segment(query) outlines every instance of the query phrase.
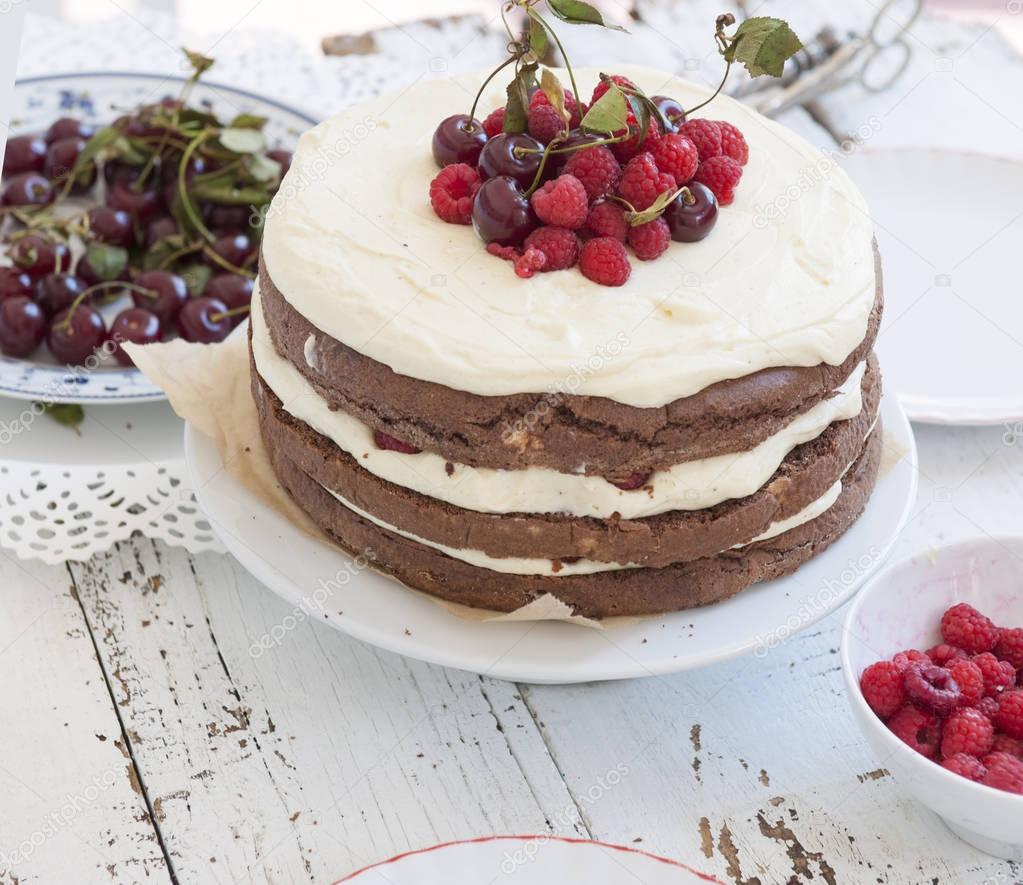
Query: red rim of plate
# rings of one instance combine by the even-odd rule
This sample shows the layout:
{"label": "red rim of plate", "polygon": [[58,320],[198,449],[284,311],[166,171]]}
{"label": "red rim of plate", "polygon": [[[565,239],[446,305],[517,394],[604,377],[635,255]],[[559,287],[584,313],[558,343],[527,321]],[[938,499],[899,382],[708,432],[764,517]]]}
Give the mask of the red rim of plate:
{"label": "red rim of plate", "polygon": [[700,879],[713,885],[725,885],[720,880],[708,874],[700,872],[680,862],[639,849],[595,840],[556,836],[543,834],[528,836],[517,835],[487,836],[470,839],[454,840],[428,847],[404,852],[386,860],[365,866],[336,881],[333,885],[348,882],[369,871],[395,863],[409,857],[420,855],[455,846],[505,841],[514,842],[556,842],[579,845],[593,845],[621,852],[639,855],[659,862],[663,864],[685,870]]}

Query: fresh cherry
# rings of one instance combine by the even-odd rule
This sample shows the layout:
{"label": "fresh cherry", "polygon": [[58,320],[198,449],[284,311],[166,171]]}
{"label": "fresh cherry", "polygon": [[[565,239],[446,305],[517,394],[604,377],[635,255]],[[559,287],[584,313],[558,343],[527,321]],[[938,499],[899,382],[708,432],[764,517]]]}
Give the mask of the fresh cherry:
{"label": "fresh cherry", "polygon": [[94,238],[107,244],[124,247],[128,247],[134,244],[134,230],[131,217],[127,212],[116,210],[106,206],[94,206],[88,213],[89,231]]}
{"label": "fresh cherry", "polygon": [[456,163],[464,163],[474,167],[477,163],[482,149],[487,141],[487,137],[481,122],[475,118],[471,119],[465,114],[457,114],[444,119],[437,127],[434,133],[432,143],[432,152],[437,165],[442,167]]}
{"label": "fresh cherry", "polygon": [[155,293],[155,297],[138,291],[132,291],[133,304],[154,313],[165,326],[173,322],[189,298],[187,285],[183,277],[166,270],[150,270],[139,274],[134,281],[137,286]]}
{"label": "fresh cherry", "polygon": [[685,111],[682,105],[674,99],[667,96],[657,95],[650,99],[659,110],[669,125],[669,131],[677,131],[679,125],[685,122],[686,118]]}
{"label": "fresh cherry", "polygon": [[215,343],[226,339],[233,326],[233,317],[226,316],[228,308],[225,304],[217,299],[208,297],[200,297],[188,301],[178,314],[177,325],[180,336],[186,341],[196,343]]}
{"label": "fresh cherry", "polygon": [[[230,265],[240,268],[245,266],[255,254],[256,246],[247,234],[235,233],[225,235],[217,239],[211,246],[212,251]],[[207,255],[207,261],[211,266],[218,267],[223,266]]]}
{"label": "fresh cherry", "polygon": [[[44,167],[43,174],[52,181],[62,178],[71,172],[80,154],[86,143],[84,139],[78,138],[66,138],[53,142],[49,147]],[[83,172],[76,182],[76,186],[87,187],[94,181],[95,171],[87,173]]]}
{"label": "fresh cherry", "polygon": [[35,172],[26,172],[11,178],[4,188],[0,200],[0,205],[11,206],[39,206],[48,204],[54,197],[53,189],[49,181],[42,174]]}
{"label": "fresh cherry", "polygon": [[[202,295],[208,297],[222,301],[230,310],[250,304],[254,285],[252,280],[246,277],[230,273],[222,273],[213,276],[205,286]],[[237,316],[232,319],[239,321],[243,317]]]}
{"label": "fresh cherry", "polygon": [[41,278],[35,285],[35,300],[49,317],[53,316],[69,307],[86,288],[86,284],[75,275],[61,273],[54,273]]}
{"label": "fresh cherry", "polygon": [[161,206],[162,194],[148,183],[139,189],[128,183],[121,181],[115,181],[109,188],[106,200],[107,206],[118,211],[123,211],[138,218],[143,222],[154,216]]}
{"label": "fresh cherry", "polygon": [[527,134],[519,133],[501,133],[486,142],[479,156],[479,173],[482,178],[489,179],[501,176],[509,176],[517,181],[523,189],[528,189],[531,185],[541,162],[543,147],[541,143]]}
{"label": "fresh cherry", "polygon": [[[169,164],[163,167],[161,191],[164,203],[168,208],[172,206],[178,193],[179,181],[179,170],[177,164]],[[204,157],[197,154],[191,157],[185,171],[186,184],[190,184],[195,176],[211,170],[212,166]]]}
{"label": "fresh cherry", "polygon": [[70,266],[70,253],[67,245],[40,234],[30,234],[19,238],[11,245],[8,254],[16,267],[36,279],[50,273],[66,271]]}
{"label": "fresh cherry", "polygon": [[33,295],[34,287],[32,278],[25,272],[16,267],[2,266],[0,270],[0,302],[15,297],[29,297]]}
{"label": "fresh cherry", "polygon": [[71,117],[63,117],[55,121],[46,132],[45,138],[46,144],[52,144],[63,139],[72,138],[88,139],[94,134],[95,129],[92,125]]}
{"label": "fresh cherry", "polygon": [[118,362],[127,366],[135,365],[132,359],[122,348],[121,343],[130,343],[143,345],[161,341],[162,329],[159,317],[151,311],[140,307],[132,307],[122,311],[114,318],[110,331],[110,340],[115,344],[114,355]]}
{"label": "fresh cherry", "polygon": [[0,302],[0,351],[9,356],[22,357],[29,355],[41,342],[46,332],[46,318],[41,308],[26,296],[16,296],[11,298],[7,298]]}
{"label": "fresh cherry", "polygon": [[78,304],[58,313],[51,321],[46,337],[47,345],[51,353],[58,361],[70,364],[81,364],[105,341],[107,333],[102,317],[96,309],[86,304]]}
{"label": "fresh cherry", "polygon": [[215,232],[221,232],[225,234],[244,229],[248,227],[252,210],[246,206],[230,206],[211,204],[205,204],[203,207],[205,220],[209,228]]}
{"label": "fresh cherry", "polygon": [[145,242],[147,247],[151,248],[163,239],[179,234],[179,229],[177,223],[171,216],[162,216],[150,221],[146,229]]}
{"label": "fresh cherry", "polygon": [[36,135],[25,135],[12,138],[7,142],[2,171],[3,176],[11,176],[29,172],[41,172],[46,158],[47,148],[46,142],[40,137]]}
{"label": "fresh cherry", "polygon": [[712,191],[702,183],[690,182],[686,185],[691,195],[688,202],[685,193],[681,194],[667,206],[664,215],[671,231],[672,239],[679,242],[697,242],[707,236],[713,228],[717,219],[717,201]]}
{"label": "fresh cherry", "polygon": [[516,180],[508,176],[498,176],[487,180],[482,183],[475,197],[472,213],[473,223],[477,235],[486,243],[494,242],[507,246],[519,245],[537,225],[537,220],[532,210],[528,199]]}

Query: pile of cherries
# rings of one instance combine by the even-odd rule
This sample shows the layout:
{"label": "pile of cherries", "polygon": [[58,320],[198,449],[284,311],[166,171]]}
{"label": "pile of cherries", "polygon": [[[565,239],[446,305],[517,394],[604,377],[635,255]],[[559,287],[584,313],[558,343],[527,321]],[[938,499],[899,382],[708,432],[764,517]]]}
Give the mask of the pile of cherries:
{"label": "pile of cherries", "polygon": [[[121,343],[147,344],[176,334],[188,341],[210,343],[223,340],[247,312],[252,293],[259,232],[249,221],[253,210],[247,205],[198,202],[204,236],[181,229],[181,214],[171,214],[179,182],[180,137],[152,120],[172,108],[192,111],[173,98],[120,117],[113,125],[123,138],[151,148],[150,155],[125,159],[86,149],[97,133],[89,123],[68,116],[55,121],[45,133],[22,135],[8,139],[0,184],[0,351],[10,357],[30,357],[44,342],[56,361],[79,365],[94,355],[112,354],[122,365],[132,364]],[[212,172],[231,161],[195,150],[188,163],[188,178]],[[266,156],[281,166],[280,178],[291,162],[287,151],[267,151]],[[108,326],[99,308],[119,302],[123,304]],[[54,211],[69,197],[63,212]]]}

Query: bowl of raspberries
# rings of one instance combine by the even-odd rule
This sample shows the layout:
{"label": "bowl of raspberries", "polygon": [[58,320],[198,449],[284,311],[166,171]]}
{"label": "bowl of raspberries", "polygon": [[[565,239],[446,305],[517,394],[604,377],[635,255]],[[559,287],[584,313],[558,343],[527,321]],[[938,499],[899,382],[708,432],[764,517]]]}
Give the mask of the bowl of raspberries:
{"label": "bowl of raspberries", "polygon": [[1023,861],[1023,537],[975,539],[904,560],[879,573],[860,593],[846,619],[842,650],[843,667],[853,711],[883,766],[922,803],[938,814],[957,835],[981,850],[1006,859]]}

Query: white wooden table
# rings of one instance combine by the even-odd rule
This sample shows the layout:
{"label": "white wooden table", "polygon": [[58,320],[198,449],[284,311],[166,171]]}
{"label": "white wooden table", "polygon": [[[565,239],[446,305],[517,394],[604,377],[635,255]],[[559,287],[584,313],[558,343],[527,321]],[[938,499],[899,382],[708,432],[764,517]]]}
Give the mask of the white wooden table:
{"label": "white wooden table", "polygon": [[[269,652],[251,655],[252,642],[286,620],[291,610],[225,556],[189,554],[139,538],[85,564],[45,566],[0,554],[0,683],[5,701],[0,746],[0,884],[161,882],[329,883],[363,864],[435,842],[498,833],[552,833],[625,843],[678,858],[736,885],[799,883],[1023,883],[1023,868],[989,859],[956,840],[934,816],[907,798],[862,738],[847,707],[838,656],[840,612],[768,653],[677,676],[569,687],[514,686],[376,651],[306,619],[295,624]],[[975,147],[975,133],[948,120],[967,113],[997,136],[1000,152],[1023,155],[1022,68],[994,31],[924,20],[915,28],[915,65],[894,90],[871,98],[852,88],[786,120],[822,145],[873,115],[883,121],[876,143],[937,141]],[[918,427],[921,495],[894,556],[980,533],[1023,532],[1023,437],[1009,428],[961,429]],[[801,21],[825,4],[792,2],[758,6]],[[652,26],[672,11],[655,3],[645,11]],[[952,74],[935,58],[955,58]],[[709,18],[700,10],[700,44]],[[871,4],[855,2],[860,19]]]}

